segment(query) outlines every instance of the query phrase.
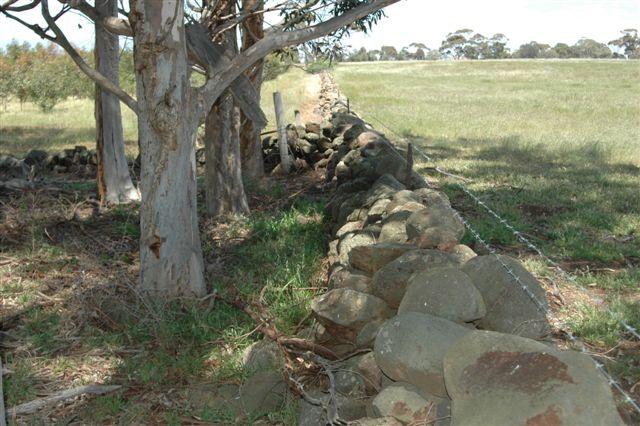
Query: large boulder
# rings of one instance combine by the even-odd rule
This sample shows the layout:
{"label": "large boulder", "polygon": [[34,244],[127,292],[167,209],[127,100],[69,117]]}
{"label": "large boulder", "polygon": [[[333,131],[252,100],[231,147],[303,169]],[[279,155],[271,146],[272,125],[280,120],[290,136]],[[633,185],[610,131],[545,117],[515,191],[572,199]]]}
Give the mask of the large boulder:
{"label": "large boulder", "polygon": [[415,212],[409,218],[406,225],[408,240],[421,248],[437,248],[441,250],[449,250],[459,243],[464,234],[465,230],[464,224],[453,209],[446,205],[437,203]]}
{"label": "large boulder", "polygon": [[381,220],[386,210],[386,206],[390,203],[390,199],[386,199],[382,198],[384,199],[379,199],[372,205],[368,211],[367,216],[367,223],[373,223]]}
{"label": "large boulder", "polygon": [[[545,312],[547,305],[545,292],[536,278],[524,268],[518,260],[502,255],[487,255],[476,257],[468,261],[463,265],[462,269],[471,279],[483,297],[487,310],[486,315],[478,322],[478,326],[483,329],[513,334],[536,339],[545,336],[549,331],[549,326]],[[520,283],[516,282],[514,275],[519,278]],[[526,286],[528,291],[523,290],[522,285]]]}
{"label": "large boulder", "polygon": [[477,257],[477,255],[471,248],[466,245],[458,244],[451,249],[449,253],[451,253],[456,259],[458,263],[462,265],[472,258]]}
{"label": "large boulder", "polygon": [[427,206],[440,205],[446,206],[450,207],[450,202],[447,196],[443,192],[430,188],[421,188],[413,191],[418,198],[421,203]]}
{"label": "large boulder", "polygon": [[391,207],[387,206],[386,213],[387,216],[393,215],[393,214],[401,212],[408,212],[412,213],[423,209],[426,207],[422,203],[416,202],[411,201],[403,204]]}
{"label": "large boulder", "polygon": [[376,394],[381,389],[382,373],[376,362],[373,352],[368,352],[368,353],[355,357],[350,360],[351,364],[355,367],[355,371],[363,378],[365,386],[365,392],[369,395]]}
{"label": "large boulder", "polygon": [[372,280],[372,293],[386,301],[390,307],[397,308],[400,304],[405,293],[407,284],[411,276],[418,271],[423,271],[438,266],[455,263],[455,261],[449,254],[435,250],[413,250],[403,254],[391,262],[388,263],[374,274]]}
{"label": "large boulder", "polygon": [[415,250],[415,246],[407,244],[389,243],[376,243],[378,244],[363,245],[357,246],[352,248],[349,254],[349,262],[351,266],[369,273],[374,273],[387,264],[409,251]]}
{"label": "large boulder", "polygon": [[363,202],[365,206],[370,206],[380,199],[391,199],[396,192],[405,189],[405,186],[401,183],[393,176],[388,174],[384,174],[378,178],[367,192],[364,198]]}
{"label": "large boulder", "polygon": [[412,211],[397,211],[383,219],[381,230],[378,240],[382,242],[400,243],[402,244],[408,241],[406,230],[406,222]]}
{"label": "large boulder", "polygon": [[33,166],[42,167],[47,159],[48,157],[48,152],[41,150],[35,149],[30,151],[26,154],[24,158],[24,162],[29,166]]}
{"label": "large boulder", "polygon": [[343,236],[338,244],[338,255],[341,264],[348,265],[351,251],[356,247],[370,245],[376,243],[375,237],[371,233],[364,231],[357,231],[359,232],[349,233]]}
{"label": "large boulder", "polygon": [[284,357],[281,349],[273,340],[267,339],[262,339],[248,346],[243,352],[241,361],[245,370],[252,372],[270,369],[278,370],[284,367]]}
{"label": "large boulder", "polygon": [[398,313],[411,312],[425,313],[460,323],[469,322],[482,318],[486,313],[485,305],[480,292],[476,289],[471,280],[458,266],[443,266],[429,270],[416,273],[409,280],[406,292],[398,309]]}
{"label": "large boulder", "polygon": [[332,290],[314,299],[311,304],[311,308],[316,319],[335,337],[348,342],[354,342],[358,332],[368,323],[386,318],[390,315],[389,309],[384,301],[374,296],[345,288]]}
{"label": "large boulder", "polygon": [[351,222],[347,222],[336,231],[335,235],[338,239],[345,235],[351,232],[356,232],[362,229],[364,225],[364,221],[355,221]]}
{"label": "large boulder", "polygon": [[340,266],[334,269],[331,273],[329,279],[328,288],[331,289],[347,288],[364,293],[371,293],[371,277],[362,271],[357,270]]}
{"label": "large boulder", "polygon": [[281,373],[274,370],[266,370],[255,373],[247,379],[240,388],[239,402],[243,413],[249,417],[255,417],[275,411],[282,405],[285,399],[288,389],[287,385]]}
{"label": "large boulder", "polygon": [[438,397],[424,393],[414,386],[407,383],[397,382],[392,385],[386,387],[372,400],[372,410],[375,415],[381,417],[392,417],[400,421],[404,424],[438,424],[439,419],[445,418],[450,415],[450,401],[446,398]]}
{"label": "large boulder", "polygon": [[623,425],[617,411],[608,383],[597,370],[593,361],[586,356],[572,351],[562,352],[539,342],[516,336],[486,331],[474,331],[459,339],[448,351],[444,360],[444,368],[446,387],[452,399],[452,419],[454,424],[469,425]]}
{"label": "large boulder", "polygon": [[[396,209],[404,205],[411,203],[416,203],[420,204],[421,200],[420,196],[410,190],[401,190],[395,193],[391,199],[390,203],[387,207],[387,212],[390,213]],[[422,209],[427,206],[422,205]]]}
{"label": "large boulder", "polygon": [[21,179],[25,179],[29,176],[30,169],[27,164],[23,161],[9,155],[0,155],[0,180]]}
{"label": "large boulder", "polygon": [[443,397],[447,395],[443,375],[443,358],[451,346],[459,339],[467,334],[470,330],[450,321],[429,315],[412,312],[408,312],[389,319],[380,329],[375,340],[374,353],[377,364],[385,374],[393,380],[411,383],[422,390],[434,395]]}

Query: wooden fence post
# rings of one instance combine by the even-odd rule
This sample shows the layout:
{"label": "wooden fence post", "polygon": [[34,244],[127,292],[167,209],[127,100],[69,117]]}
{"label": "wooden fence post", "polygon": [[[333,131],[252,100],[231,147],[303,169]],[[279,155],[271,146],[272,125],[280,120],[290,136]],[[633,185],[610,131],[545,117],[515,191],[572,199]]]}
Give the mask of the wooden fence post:
{"label": "wooden fence post", "polygon": [[278,142],[281,164],[284,173],[289,173],[291,166],[291,160],[289,156],[286,126],[286,122],[284,114],[284,109],[280,92],[274,92],[273,95],[277,127],[278,131]]}

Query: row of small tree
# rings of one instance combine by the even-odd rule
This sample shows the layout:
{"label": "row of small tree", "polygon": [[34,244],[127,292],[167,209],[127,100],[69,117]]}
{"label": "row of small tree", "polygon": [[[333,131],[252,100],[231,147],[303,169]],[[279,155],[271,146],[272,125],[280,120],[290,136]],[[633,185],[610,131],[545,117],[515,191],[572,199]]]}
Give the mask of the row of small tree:
{"label": "row of small tree", "polygon": [[364,47],[354,51],[344,57],[344,60],[353,62],[374,61],[432,60],[449,59],[490,59],[523,58],[616,58],[640,59],[640,38],[636,29],[622,29],[620,37],[605,44],[584,37],[572,46],[562,43],[558,43],[554,46],[533,41],[522,45],[512,53],[507,46],[508,39],[504,34],[500,33],[487,37],[470,29],[460,29],[447,35],[438,49],[431,49],[421,43],[412,43],[398,51],[394,46],[382,46],[381,48],[367,51]]}
{"label": "row of small tree", "polygon": [[7,46],[6,51],[0,51],[0,98],[5,102],[10,97],[19,101],[21,105],[28,101],[38,105],[42,111],[49,111],[59,102],[68,97],[84,97],[93,96],[93,85],[62,52],[53,45],[46,45],[38,44],[32,47],[27,43],[20,44],[13,42]]}
{"label": "row of small tree", "polygon": [[[6,106],[9,99],[18,101],[21,107],[26,102],[31,102],[36,105],[44,112],[49,112],[60,102],[68,98],[82,98],[93,99],[95,92],[95,84],[79,69],[68,55],[59,47],[52,43],[37,43],[33,46],[27,42],[18,42],[13,40],[4,49],[0,48],[0,101]],[[119,54],[119,61],[121,85],[128,94],[135,94],[135,77],[133,67],[133,52],[129,49],[123,49]],[[94,50],[77,49],[79,53],[86,62],[94,66]]]}

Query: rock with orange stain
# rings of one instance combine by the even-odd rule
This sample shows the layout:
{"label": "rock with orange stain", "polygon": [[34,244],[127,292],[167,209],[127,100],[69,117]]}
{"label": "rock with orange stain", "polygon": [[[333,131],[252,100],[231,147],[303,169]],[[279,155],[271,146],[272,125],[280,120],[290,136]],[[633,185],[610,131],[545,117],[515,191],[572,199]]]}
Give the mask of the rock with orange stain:
{"label": "rock with orange stain", "polygon": [[439,419],[449,418],[450,412],[450,399],[438,397],[424,392],[412,385],[407,383],[398,382],[386,387],[372,400],[372,409],[375,415],[382,417],[392,417],[398,420],[404,424],[418,424],[440,425]]}
{"label": "rock with orange stain", "polygon": [[487,331],[473,331],[457,341],[448,351],[444,359],[444,377],[447,390],[452,400],[452,424],[551,426],[572,425],[623,425],[615,406],[611,391],[604,377],[599,373],[591,359],[584,355],[573,351],[561,351],[536,341],[522,337]]}

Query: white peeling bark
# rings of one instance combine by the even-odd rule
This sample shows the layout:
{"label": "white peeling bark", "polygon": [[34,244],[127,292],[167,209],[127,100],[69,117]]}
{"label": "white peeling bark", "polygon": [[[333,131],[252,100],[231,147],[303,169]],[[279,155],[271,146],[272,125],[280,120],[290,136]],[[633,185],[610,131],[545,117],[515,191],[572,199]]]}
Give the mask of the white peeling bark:
{"label": "white peeling bark", "polygon": [[[101,203],[126,203],[139,200],[140,196],[131,179],[125,155],[125,150],[120,101],[116,96],[103,90],[96,84],[95,106],[96,136],[98,163],[97,182]],[[118,37],[97,24],[95,30],[95,59],[97,71],[115,84],[119,85],[119,44]],[[105,16],[117,16],[117,0],[103,0],[96,3],[96,9]]]}
{"label": "white peeling bark", "polygon": [[131,0],[131,18],[134,30],[134,38],[139,120],[138,126],[141,151],[141,183],[142,199],[140,211],[141,238],[140,243],[140,285],[143,291],[160,296],[200,296],[206,292],[203,274],[203,264],[196,205],[195,120],[191,115],[193,111],[187,64],[182,0]]}

